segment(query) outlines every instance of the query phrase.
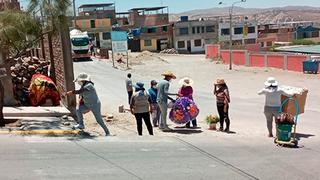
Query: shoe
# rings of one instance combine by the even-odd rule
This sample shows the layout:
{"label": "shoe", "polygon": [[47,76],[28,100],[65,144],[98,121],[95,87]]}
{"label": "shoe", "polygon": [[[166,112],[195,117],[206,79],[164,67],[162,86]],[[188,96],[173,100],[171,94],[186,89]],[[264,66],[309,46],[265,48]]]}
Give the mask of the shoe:
{"label": "shoe", "polygon": [[220,127],[218,131],[222,131],[221,132],[223,131],[223,127]]}
{"label": "shoe", "polygon": [[230,132],[229,128],[226,128],[224,131],[224,132],[229,133]]}
{"label": "shoe", "polygon": [[79,124],[78,124],[74,126],[73,127],[74,130],[77,129],[83,130],[84,128],[84,126]]}
{"label": "shoe", "polygon": [[269,138],[273,138],[274,137],[273,134],[269,134],[268,136]]}
{"label": "shoe", "polygon": [[172,130],[173,129],[171,129],[168,127],[163,127],[165,128],[161,128],[159,129],[163,132],[168,132]]}

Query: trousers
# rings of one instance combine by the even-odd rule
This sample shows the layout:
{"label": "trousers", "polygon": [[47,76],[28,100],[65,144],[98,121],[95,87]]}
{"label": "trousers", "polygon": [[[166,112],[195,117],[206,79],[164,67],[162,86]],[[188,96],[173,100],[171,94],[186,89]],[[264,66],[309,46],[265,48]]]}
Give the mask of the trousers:
{"label": "trousers", "polygon": [[150,121],[150,116],[149,112],[145,112],[147,113],[138,113],[134,114],[136,119],[137,127],[137,129],[139,136],[142,136],[142,129],[143,129],[142,127],[143,121],[142,121],[143,119],[147,127],[148,131],[150,135],[153,135],[153,129],[152,125]]}
{"label": "trousers", "polygon": [[159,124],[160,129],[164,129],[168,127],[167,122],[167,118],[168,104],[165,102],[158,102],[158,103],[161,113],[160,126]]}
{"label": "trousers", "polygon": [[229,111],[229,106],[227,106],[226,112],[224,111],[225,105],[223,104],[217,104],[218,114],[219,112],[220,124],[220,129],[223,129],[224,125],[224,122],[226,122],[226,129],[229,130],[230,126]]}

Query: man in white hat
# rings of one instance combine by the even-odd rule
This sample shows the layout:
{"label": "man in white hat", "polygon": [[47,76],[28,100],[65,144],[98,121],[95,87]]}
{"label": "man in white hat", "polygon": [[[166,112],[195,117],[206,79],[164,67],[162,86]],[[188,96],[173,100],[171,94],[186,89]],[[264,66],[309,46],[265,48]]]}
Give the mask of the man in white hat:
{"label": "man in white hat", "polygon": [[281,104],[281,95],[284,95],[290,97],[291,95],[286,93],[286,92],[279,88],[278,85],[279,84],[274,77],[269,77],[265,83],[265,88],[264,88],[258,92],[259,95],[263,95],[263,93],[266,97],[265,103],[264,112],[267,122],[267,126],[269,134],[268,135],[269,137],[273,137],[273,131],[272,133],[273,124],[273,120],[279,115],[279,111]]}
{"label": "man in white hat", "polygon": [[80,90],[71,91],[67,92],[67,95],[74,94],[79,94],[80,98],[80,100],[79,105],[76,111],[77,112],[78,124],[73,128],[80,129],[84,129],[83,116],[83,114],[91,110],[95,117],[98,124],[102,127],[105,132],[106,136],[110,136],[110,132],[105,124],[103,119],[101,115],[101,103],[96,92],[94,85],[89,75],[85,73],[80,73],[76,79],[73,81],[76,82],[81,86]]}
{"label": "man in white hat", "polygon": [[168,99],[173,100],[169,95],[178,95],[175,93],[169,93],[170,82],[172,79],[176,79],[176,77],[172,72],[168,71],[164,73],[163,72],[162,76],[166,77],[158,83],[158,85],[157,102],[160,108],[161,114],[161,118],[160,122],[159,127],[161,130],[166,131],[170,130],[170,129],[167,124],[167,119],[168,103]]}

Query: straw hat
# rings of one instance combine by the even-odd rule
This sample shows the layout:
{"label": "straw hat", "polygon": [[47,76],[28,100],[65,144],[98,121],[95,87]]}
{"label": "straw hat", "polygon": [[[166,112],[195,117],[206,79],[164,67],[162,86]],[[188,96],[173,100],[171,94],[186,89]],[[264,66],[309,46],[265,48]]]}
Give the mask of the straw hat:
{"label": "straw hat", "polygon": [[267,87],[272,86],[278,86],[278,81],[275,81],[277,80],[273,77],[269,77],[265,83],[266,88]]}
{"label": "straw hat", "polygon": [[80,73],[76,79],[73,81],[76,82],[87,81],[91,81],[91,79],[89,75],[85,73]]}
{"label": "straw hat", "polygon": [[226,84],[224,79],[217,79],[215,83],[213,84],[218,85],[222,85]]}
{"label": "straw hat", "polygon": [[173,77],[171,78],[176,79],[176,77],[171,71],[167,71],[163,73],[162,72],[162,76],[169,77]]}
{"label": "straw hat", "polygon": [[180,86],[181,85],[186,86],[192,86],[194,82],[191,78],[187,77],[184,78],[179,81]]}

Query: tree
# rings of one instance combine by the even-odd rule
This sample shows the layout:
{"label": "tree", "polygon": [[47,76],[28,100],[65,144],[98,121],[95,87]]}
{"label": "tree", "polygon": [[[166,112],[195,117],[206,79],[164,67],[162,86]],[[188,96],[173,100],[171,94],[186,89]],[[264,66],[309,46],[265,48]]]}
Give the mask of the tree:
{"label": "tree", "polygon": [[0,45],[1,49],[7,49],[6,54],[13,58],[18,56],[25,50],[34,46],[38,43],[37,39],[41,34],[40,26],[40,22],[34,19],[31,15],[27,13],[9,10],[4,10],[6,11],[0,12]]}

